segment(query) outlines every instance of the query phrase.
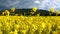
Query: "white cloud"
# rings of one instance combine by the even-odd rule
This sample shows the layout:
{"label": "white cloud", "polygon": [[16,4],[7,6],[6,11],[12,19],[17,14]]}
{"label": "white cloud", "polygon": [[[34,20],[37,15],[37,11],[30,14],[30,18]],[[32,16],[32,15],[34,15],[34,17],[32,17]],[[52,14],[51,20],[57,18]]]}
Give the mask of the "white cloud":
{"label": "white cloud", "polygon": [[47,8],[48,9],[52,7],[54,7],[56,9],[60,7],[60,3],[59,5],[60,1],[60,0],[43,0],[40,4],[40,8],[46,9]]}
{"label": "white cloud", "polygon": [[36,0],[35,3],[40,4],[40,3],[41,2]]}

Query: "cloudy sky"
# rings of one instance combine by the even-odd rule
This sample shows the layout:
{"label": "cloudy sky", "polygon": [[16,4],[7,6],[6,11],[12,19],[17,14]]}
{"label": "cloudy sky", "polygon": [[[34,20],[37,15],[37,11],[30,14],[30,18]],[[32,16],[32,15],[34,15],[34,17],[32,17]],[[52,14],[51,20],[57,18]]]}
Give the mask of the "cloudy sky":
{"label": "cloudy sky", "polygon": [[56,9],[60,9],[60,0],[0,0],[0,9],[4,9],[9,8],[10,10],[11,7],[15,7],[16,9],[23,8],[28,8],[37,7],[38,9],[49,10],[49,8],[54,7]]}

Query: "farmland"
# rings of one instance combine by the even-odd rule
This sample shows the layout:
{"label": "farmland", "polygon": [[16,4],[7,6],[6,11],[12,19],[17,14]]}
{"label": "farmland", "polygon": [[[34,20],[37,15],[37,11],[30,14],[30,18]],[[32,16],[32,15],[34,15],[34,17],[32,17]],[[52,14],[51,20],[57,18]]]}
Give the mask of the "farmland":
{"label": "farmland", "polygon": [[60,32],[60,16],[27,16],[29,17],[25,16],[0,16],[0,34],[59,34]]}
{"label": "farmland", "polygon": [[[35,7],[30,10],[27,9],[26,11],[24,10],[20,10],[22,11],[17,10],[17,12],[14,11],[16,11],[14,7],[9,10],[4,10],[0,12],[0,34],[59,34],[60,32],[60,16],[57,15],[60,15],[59,10],[55,10],[57,11],[54,13],[54,9],[52,8],[49,10],[51,11],[39,10],[39,13],[36,7],[35,9]],[[28,11],[27,12],[27,10],[28,10]]]}

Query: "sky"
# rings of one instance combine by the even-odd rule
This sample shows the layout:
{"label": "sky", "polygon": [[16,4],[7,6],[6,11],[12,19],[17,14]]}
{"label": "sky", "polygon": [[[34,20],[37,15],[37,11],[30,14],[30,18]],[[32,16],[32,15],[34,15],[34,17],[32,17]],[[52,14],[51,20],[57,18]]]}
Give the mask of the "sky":
{"label": "sky", "polygon": [[59,11],[60,7],[60,0],[0,0],[0,9],[7,9],[8,8],[9,9],[13,7],[15,7],[17,9],[24,8],[28,8],[37,7],[38,9],[49,10],[52,6],[56,11],[58,9]]}

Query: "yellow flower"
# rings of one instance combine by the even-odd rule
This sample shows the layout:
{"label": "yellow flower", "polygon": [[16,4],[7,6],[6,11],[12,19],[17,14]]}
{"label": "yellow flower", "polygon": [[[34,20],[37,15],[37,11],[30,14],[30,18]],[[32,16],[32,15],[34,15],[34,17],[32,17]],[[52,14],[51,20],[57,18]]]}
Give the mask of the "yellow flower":
{"label": "yellow flower", "polygon": [[50,8],[50,12],[54,13],[54,8]]}
{"label": "yellow flower", "polygon": [[17,29],[18,31],[19,25],[20,24],[15,24],[15,29]]}
{"label": "yellow flower", "polygon": [[4,13],[6,12],[2,12],[2,15],[6,14]]}
{"label": "yellow flower", "polygon": [[29,12],[32,14],[34,14],[34,12]]}
{"label": "yellow flower", "polygon": [[52,25],[50,23],[46,23],[46,25],[49,31],[50,30],[51,30]]}
{"label": "yellow flower", "polygon": [[60,26],[57,26],[58,29],[60,29]]}
{"label": "yellow flower", "polygon": [[12,31],[8,33],[10,34],[15,34],[12,32]]}
{"label": "yellow flower", "polygon": [[58,31],[54,31],[53,34],[60,34]]}
{"label": "yellow flower", "polygon": [[2,25],[0,22],[0,27],[1,29]]}
{"label": "yellow flower", "polygon": [[34,8],[33,6],[32,11],[36,12],[37,8],[35,6]]}
{"label": "yellow flower", "polygon": [[42,27],[45,28],[46,27],[46,23],[42,23]]}
{"label": "yellow flower", "polygon": [[32,25],[33,29],[32,27],[33,31],[37,30],[37,25],[36,27],[33,23]]}
{"label": "yellow flower", "polygon": [[10,13],[8,10],[5,10],[5,13],[8,17]]}
{"label": "yellow flower", "polygon": [[18,34],[18,31],[16,30],[15,29],[14,34]]}
{"label": "yellow flower", "polygon": [[14,12],[15,11],[15,7],[12,7],[11,10],[11,12]]}
{"label": "yellow flower", "polygon": [[3,34],[2,30],[1,32],[0,30],[0,34]]}
{"label": "yellow flower", "polygon": [[60,14],[59,13],[59,10],[56,10],[56,15]]}
{"label": "yellow flower", "polygon": [[18,16],[18,14],[15,14],[15,16]]}

